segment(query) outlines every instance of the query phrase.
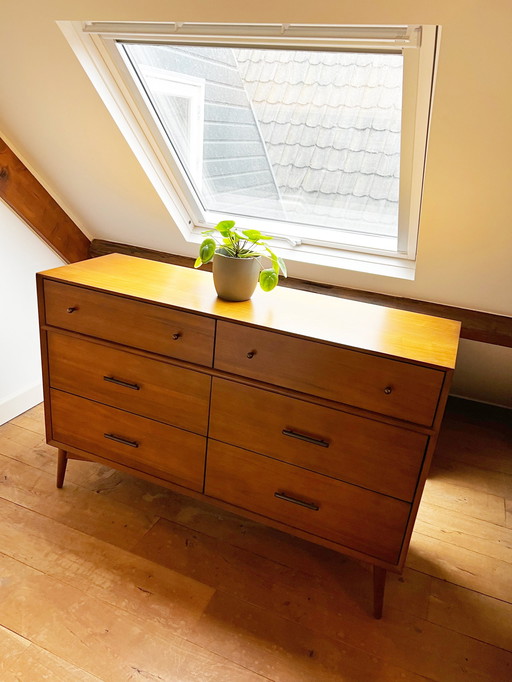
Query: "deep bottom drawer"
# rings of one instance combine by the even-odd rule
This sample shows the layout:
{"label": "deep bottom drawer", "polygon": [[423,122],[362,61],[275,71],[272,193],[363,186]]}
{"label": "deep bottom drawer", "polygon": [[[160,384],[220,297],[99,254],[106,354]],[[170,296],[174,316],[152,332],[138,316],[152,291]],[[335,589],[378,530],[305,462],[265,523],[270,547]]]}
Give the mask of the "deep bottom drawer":
{"label": "deep bottom drawer", "polygon": [[263,456],[215,441],[209,440],[205,494],[340,544],[344,546],[391,563],[397,563],[409,514],[410,504],[339,481]]}
{"label": "deep bottom drawer", "polygon": [[53,438],[60,443],[97,455],[197,491],[201,491],[203,486],[205,451],[205,438],[201,436],[75,396],[56,390],[51,390],[51,406],[53,433]]}

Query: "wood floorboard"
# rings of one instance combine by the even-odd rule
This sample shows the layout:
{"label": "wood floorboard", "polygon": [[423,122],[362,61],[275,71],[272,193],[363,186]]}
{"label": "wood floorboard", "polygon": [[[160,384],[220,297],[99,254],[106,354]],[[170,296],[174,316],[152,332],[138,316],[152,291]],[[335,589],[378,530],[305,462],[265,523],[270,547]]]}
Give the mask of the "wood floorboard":
{"label": "wood floorboard", "polygon": [[389,575],[384,618],[377,622],[370,616],[371,573],[367,565],[94,463],[70,461],[64,489],[55,489],[55,450],[44,443],[42,405],[0,427],[0,649],[0,680],[4,681],[73,680],[120,682],[127,680],[201,681],[346,682],[506,682],[512,675],[512,433],[504,412],[455,401],[449,406],[403,575]]}
{"label": "wood floorboard", "polygon": [[52,682],[100,682],[100,678],[90,674],[55,655],[32,643],[6,670],[1,682],[18,682],[48,680]]}
{"label": "wood floorboard", "polygon": [[39,470],[24,463],[0,455],[0,468],[3,474],[0,480],[0,497],[54,519],[72,527],[83,530],[120,547],[127,548],[134,544],[153,524],[155,519],[129,507],[96,495],[69,482],[61,491],[55,487],[55,476]]}

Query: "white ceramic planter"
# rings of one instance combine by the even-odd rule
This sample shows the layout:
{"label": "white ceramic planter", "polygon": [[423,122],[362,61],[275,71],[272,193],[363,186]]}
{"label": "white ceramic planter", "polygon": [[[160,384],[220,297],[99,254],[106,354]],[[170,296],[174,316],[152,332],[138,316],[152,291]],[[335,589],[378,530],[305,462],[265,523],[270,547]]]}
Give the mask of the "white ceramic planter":
{"label": "white ceramic planter", "polygon": [[244,301],[250,299],[257,285],[260,271],[259,258],[233,258],[217,252],[213,259],[213,275],[214,283],[218,296],[224,300],[233,301]]}

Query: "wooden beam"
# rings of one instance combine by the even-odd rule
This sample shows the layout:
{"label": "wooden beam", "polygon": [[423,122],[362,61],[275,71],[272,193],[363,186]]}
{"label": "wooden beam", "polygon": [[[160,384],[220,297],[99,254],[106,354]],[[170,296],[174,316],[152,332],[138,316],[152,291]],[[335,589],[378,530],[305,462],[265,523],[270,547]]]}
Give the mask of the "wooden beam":
{"label": "wooden beam", "polygon": [[90,241],[53,198],[12,151],[0,137],[0,198],[41,238],[59,255],[67,262],[75,262],[89,258]]}
{"label": "wooden beam", "polygon": [[[504,316],[418,300],[332,285],[316,283],[294,278],[280,279],[280,285],[303,290],[411,311],[460,321],[462,325],[461,334],[462,338],[512,348],[512,318]],[[89,256],[94,257],[116,252],[192,268],[195,259],[187,257],[125,244],[100,240],[92,240]],[[202,268],[211,270],[211,264]]]}

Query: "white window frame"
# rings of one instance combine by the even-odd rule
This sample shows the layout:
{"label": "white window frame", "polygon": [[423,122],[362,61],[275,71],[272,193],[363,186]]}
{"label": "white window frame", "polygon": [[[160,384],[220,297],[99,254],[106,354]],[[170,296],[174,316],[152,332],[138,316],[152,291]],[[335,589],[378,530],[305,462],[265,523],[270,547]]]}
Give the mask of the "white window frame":
{"label": "white window frame", "polygon": [[141,104],[143,97],[135,84],[132,68],[117,46],[117,41],[245,47],[272,47],[276,48],[357,50],[401,53],[404,57],[404,77],[399,200],[398,239],[343,231],[344,245],[326,243],[322,228],[307,227],[307,239],[299,237],[295,224],[261,218],[235,218],[242,228],[255,227],[281,240],[283,257],[289,260],[351,269],[409,279],[414,278],[418,234],[439,32],[437,26],[340,26],[277,24],[250,25],[234,24],[105,22],[67,22],[57,22],[113,117],[129,143],[186,241],[200,242],[201,231],[229,215],[204,211],[195,191],[166,135]]}

